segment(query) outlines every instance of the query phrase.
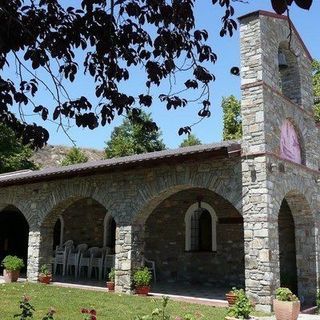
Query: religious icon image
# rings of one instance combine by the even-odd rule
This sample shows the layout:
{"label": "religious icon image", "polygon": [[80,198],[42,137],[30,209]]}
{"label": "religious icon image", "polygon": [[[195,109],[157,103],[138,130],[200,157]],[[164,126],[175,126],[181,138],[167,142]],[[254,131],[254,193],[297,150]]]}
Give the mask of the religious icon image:
{"label": "religious icon image", "polygon": [[292,123],[288,120],[286,120],[283,124],[281,128],[280,149],[280,154],[281,158],[289,160],[293,162],[301,164],[301,150],[299,141],[298,136],[294,127]]}

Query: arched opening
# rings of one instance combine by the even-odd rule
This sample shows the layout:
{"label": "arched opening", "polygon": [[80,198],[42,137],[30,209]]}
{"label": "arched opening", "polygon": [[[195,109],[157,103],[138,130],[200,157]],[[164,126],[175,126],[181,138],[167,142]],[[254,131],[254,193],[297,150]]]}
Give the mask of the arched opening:
{"label": "arched opening", "polygon": [[18,209],[13,206],[8,206],[0,212],[0,263],[6,255],[15,255],[23,259],[25,263],[25,268],[21,270],[22,274],[26,272],[28,253],[28,248],[29,226],[27,221],[22,213]]}
{"label": "arched opening", "polygon": [[293,191],[287,194],[282,202],[278,217],[279,254],[280,274],[280,284],[289,288],[297,294],[304,308],[315,305],[317,290],[317,274],[316,251],[315,220],[309,205],[305,197],[297,192]]}
{"label": "arched opening", "polygon": [[[87,283],[87,281],[98,280],[102,280],[95,283],[98,285],[103,285],[102,279],[106,279],[106,270],[102,269],[105,254],[104,245],[109,246],[107,254],[114,254],[115,250],[115,221],[107,212],[106,208],[93,198],[81,198],[77,197],[68,199],[62,203],[58,204],[45,219],[41,227],[41,232],[43,236],[40,255],[41,259],[40,264],[51,264],[52,260],[55,267],[54,281]],[[71,243],[67,259],[63,256],[65,248],[64,243]],[[92,268],[89,264],[92,253],[96,259],[95,261],[97,265]],[[106,219],[107,215],[111,219]]]}
{"label": "arched opening", "polygon": [[301,103],[301,78],[300,74],[299,65],[296,54],[291,49],[288,42],[281,42],[279,46],[278,56],[279,76],[279,86],[281,93],[293,102],[300,105]]}
{"label": "arched opening", "polygon": [[[208,297],[215,298],[222,298],[224,292],[234,286],[244,287],[244,243],[243,220],[238,211],[225,199],[219,195],[207,189],[191,188],[176,193],[163,200],[150,214],[146,220],[144,240],[145,241],[144,254],[145,258],[155,262],[157,282],[154,286],[156,292],[165,293],[175,292],[177,294],[184,294],[187,287],[192,289],[195,294],[201,296],[201,288],[204,283],[210,292]],[[202,199],[199,205],[198,198]]]}
{"label": "arched opening", "polygon": [[295,238],[295,226],[293,217],[287,201],[284,199],[282,203],[280,208],[278,221],[279,235],[279,248],[280,270],[280,285],[283,287],[287,287],[293,292],[297,295],[298,294],[297,279],[296,251]]}

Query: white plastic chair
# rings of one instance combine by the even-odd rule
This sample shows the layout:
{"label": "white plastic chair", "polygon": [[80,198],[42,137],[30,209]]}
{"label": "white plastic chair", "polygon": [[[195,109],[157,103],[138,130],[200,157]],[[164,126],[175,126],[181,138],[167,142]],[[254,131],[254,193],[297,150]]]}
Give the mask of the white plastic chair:
{"label": "white plastic chair", "polygon": [[113,267],[114,269],[115,263],[115,255],[113,254],[106,254],[104,258],[104,264],[103,268],[104,270],[103,275],[105,279],[107,275],[107,274]]}
{"label": "white plastic chair", "polygon": [[87,250],[88,251],[83,251],[80,255],[78,272],[80,276],[81,274],[82,268],[86,267],[87,269],[87,276],[90,276],[90,272],[91,256],[92,254],[96,254],[94,253],[100,249],[97,247],[92,247]]}
{"label": "white plastic chair", "polygon": [[91,251],[91,259],[89,269],[89,276],[91,279],[92,275],[92,271],[94,270],[96,275],[98,275],[98,279],[101,280],[102,278],[103,267],[103,263],[105,252],[106,251],[100,248],[97,248],[97,250]]}
{"label": "white plastic chair", "polygon": [[56,274],[58,265],[62,265],[62,272],[63,276],[64,276],[66,272],[66,268],[68,255],[73,246],[73,242],[72,240],[68,240],[61,246],[59,247],[58,245],[55,251],[55,255],[53,259],[54,269],[54,274]]}
{"label": "white plastic chair", "polygon": [[69,275],[71,272],[71,267],[73,266],[75,271],[75,275],[76,279],[78,276],[79,264],[80,254],[86,250],[87,250],[88,246],[87,244],[79,244],[76,248],[76,250],[72,252],[73,251],[69,252],[67,260],[67,270]]}
{"label": "white plastic chair", "polygon": [[144,262],[145,266],[149,269],[153,276],[153,280],[155,284],[156,282],[156,272],[155,261],[146,259],[147,258],[144,258]]}

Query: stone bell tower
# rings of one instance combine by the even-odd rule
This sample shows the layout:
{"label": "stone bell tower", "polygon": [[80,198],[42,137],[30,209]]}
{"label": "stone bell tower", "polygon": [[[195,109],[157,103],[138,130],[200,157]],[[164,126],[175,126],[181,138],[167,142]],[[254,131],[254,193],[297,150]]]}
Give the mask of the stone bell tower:
{"label": "stone bell tower", "polygon": [[[242,100],[241,104],[243,127],[242,154],[243,213],[245,234],[246,290],[256,302],[257,309],[270,311],[275,289],[284,283],[280,275],[286,272],[282,257],[291,256],[292,269],[296,269],[297,294],[306,306],[314,303],[315,293],[319,284],[319,241],[318,230],[320,225],[318,212],[319,204],[317,199],[319,175],[319,156],[318,133],[313,114],[313,95],[311,66],[312,58],[296,30],[287,17],[264,11],[257,11],[239,18],[240,23],[241,55],[241,78]],[[289,243],[289,237],[282,236],[280,232],[279,212],[286,204],[290,208],[293,218],[293,241]],[[286,252],[286,245],[293,247],[296,254]]]}

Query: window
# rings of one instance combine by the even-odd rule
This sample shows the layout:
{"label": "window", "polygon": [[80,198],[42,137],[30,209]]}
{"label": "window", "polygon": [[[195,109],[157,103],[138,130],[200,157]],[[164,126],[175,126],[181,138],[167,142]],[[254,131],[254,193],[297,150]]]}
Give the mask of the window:
{"label": "window", "polygon": [[105,247],[109,247],[114,250],[115,248],[116,225],[115,221],[112,216],[108,213],[107,213],[104,220],[104,231],[103,246]]}
{"label": "window", "polygon": [[279,84],[280,90],[284,96],[285,96],[293,102],[301,105],[301,78],[299,68],[299,63],[296,55],[290,48],[288,42],[282,42],[279,47],[278,56],[279,78]]}
{"label": "window", "polygon": [[212,207],[208,204],[202,201],[199,208],[199,203],[196,203],[189,207],[186,213],[185,218],[186,234],[186,238],[185,247],[186,251],[216,251],[216,222],[217,220],[216,215]]}
{"label": "window", "polygon": [[63,244],[64,236],[64,220],[61,214],[55,224],[53,234],[53,249],[56,249],[56,246],[60,246]]}

